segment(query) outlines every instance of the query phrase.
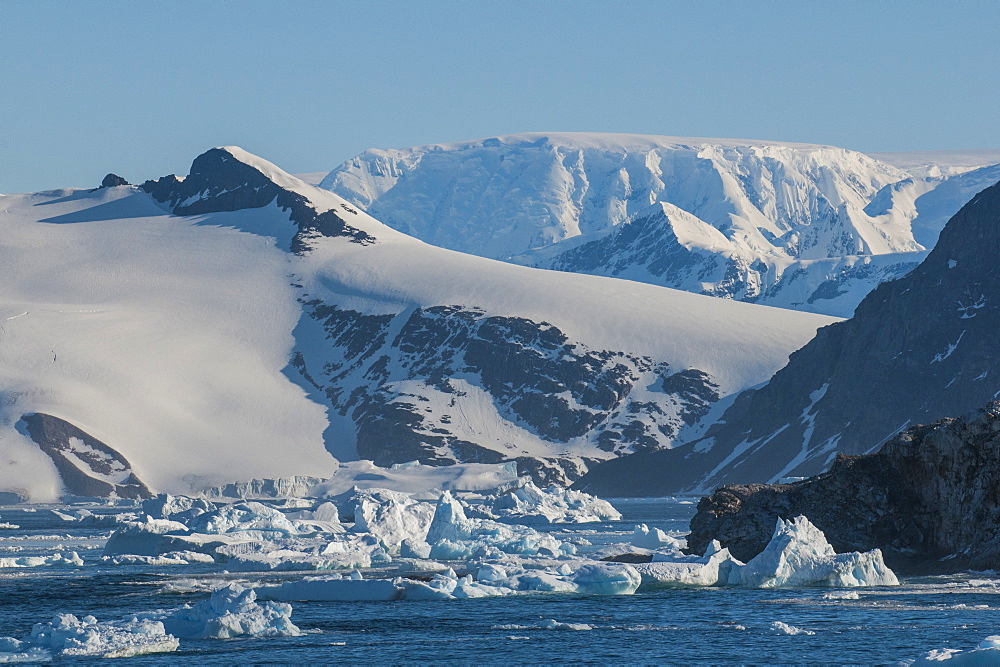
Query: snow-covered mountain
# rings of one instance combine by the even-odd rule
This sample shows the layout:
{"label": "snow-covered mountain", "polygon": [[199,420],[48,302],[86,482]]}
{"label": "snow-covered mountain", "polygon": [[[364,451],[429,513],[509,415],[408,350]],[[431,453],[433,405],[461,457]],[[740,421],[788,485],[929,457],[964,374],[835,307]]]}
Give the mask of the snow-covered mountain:
{"label": "snow-covered mountain", "polygon": [[[742,393],[701,439],[671,451],[641,454],[603,465],[580,482],[588,488],[605,493],[660,495],[690,488],[710,489],[722,483],[775,482],[784,477],[813,475],[826,469],[838,454],[870,453],[903,428],[977,410],[1000,395],[1000,357],[995,338],[1000,321],[1000,267],[1000,182],[981,191],[948,222],[930,255],[906,277],[879,286],[861,302],[854,317],[821,330],[813,340],[792,355],[788,364],[763,387]],[[967,457],[969,452],[955,451],[955,457]]]}
{"label": "snow-covered mountain", "polygon": [[60,494],[70,468],[101,483],[177,493],[254,477],[328,474],[337,459],[371,458],[380,463],[514,460],[540,478],[575,478],[593,461],[666,446],[700,429],[741,390],[764,381],[829,318],[733,302],[599,276],[582,276],[518,266],[435,247],[393,230],[332,193],[314,187],[237,148],[212,149],[195,160],[187,178],[169,176],[134,187],[109,179],[101,189],[0,196],[0,447],[8,464],[0,468],[0,489],[42,500]]}
{"label": "snow-covered mountain", "polygon": [[[333,170],[320,184],[397,229],[439,246],[536,267],[624,278],[713,296],[848,317],[862,297],[879,283],[904,275],[918,263],[944,223],[972,194],[970,187],[943,187],[962,172],[960,168],[915,176],[864,154],[835,147],[774,142],[610,134],[531,134],[393,150],[370,149]],[[939,196],[923,201],[937,188]]]}

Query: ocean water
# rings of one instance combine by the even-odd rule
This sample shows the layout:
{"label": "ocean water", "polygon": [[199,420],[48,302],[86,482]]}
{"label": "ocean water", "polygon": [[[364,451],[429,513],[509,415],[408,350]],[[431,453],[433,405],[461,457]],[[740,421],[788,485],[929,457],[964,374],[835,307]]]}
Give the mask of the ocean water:
{"label": "ocean water", "polygon": [[[732,588],[670,588],[617,597],[550,594],[452,601],[341,602],[294,602],[292,620],[307,633],[302,637],[219,640],[183,640],[178,652],[115,660],[146,664],[347,663],[374,664],[428,662],[440,664],[502,663],[755,664],[885,664],[915,658],[933,648],[973,648],[983,637],[1000,633],[1000,574],[970,573],[958,576],[907,578],[900,587],[857,589],[858,599],[828,599],[831,588],[748,590]],[[288,573],[231,575],[212,565],[159,567],[113,566],[96,563],[108,529],[70,528],[45,508],[30,512],[14,507],[0,509],[2,520],[22,525],[18,530],[0,530],[0,558],[53,552],[58,547],[78,551],[88,564],[80,568],[0,569],[0,636],[22,636],[57,613],[92,614],[100,620],[116,620],[134,613],[174,607],[206,599],[210,589],[228,581],[274,581],[302,576]],[[670,531],[685,531],[695,505],[686,499],[611,500],[624,515],[622,522],[546,528],[561,534],[582,536],[595,546],[626,541],[634,524],[641,522]],[[560,630],[541,627],[551,618],[561,623],[590,625],[591,630]],[[776,622],[803,632],[787,635]]]}

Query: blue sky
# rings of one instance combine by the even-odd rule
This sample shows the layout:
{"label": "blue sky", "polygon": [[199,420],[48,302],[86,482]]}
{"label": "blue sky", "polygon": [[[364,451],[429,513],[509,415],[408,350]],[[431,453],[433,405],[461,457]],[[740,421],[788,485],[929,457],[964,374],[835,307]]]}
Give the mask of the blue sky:
{"label": "blue sky", "polygon": [[319,2],[133,1],[78,2],[1,0],[0,13],[0,193],[95,185],[110,170],[136,182],[172,172],[184,174],[194,156],[215,145],[237,144],[293,172],[328,170],[364,149],[462,140],[523,131],[604,131],[711,137],[739,137],[822,143],[869,151],[1000,147],[1000,6],[995,0],[884,2],[712,2],[541,0],[530,2]]}

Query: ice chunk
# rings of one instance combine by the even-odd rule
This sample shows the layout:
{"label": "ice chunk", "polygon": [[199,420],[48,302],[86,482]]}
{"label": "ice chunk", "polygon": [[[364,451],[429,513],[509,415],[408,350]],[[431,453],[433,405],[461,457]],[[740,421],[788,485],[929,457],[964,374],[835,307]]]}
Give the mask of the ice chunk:
{"label": "ice chunk", "polygon": [[641,583],[641,577],[634,567],[628,564],[618,563],[601,563],[584,564],[570,576],[579,593],[598,595],[630,595],[634,593]]}
{"label": "ice chunk", "polygon": [[554,619],[549,619],[540,625],[545,629],[580,631],[593,630],[592,626],[588,624],[578,624],[562,622],[559,622]]}
{"label": "ice chunk", "polygon": [[682,541],[668,535],[663,531],[657,528],[650,529],[646,524],[637,524],[634,529],[631,541],[632,546],[647,549],[657,549],[662,547],[681,548],[683,545]]}
{"label": "ice chunk", "polygon": [[48,652],[63,656],[96,656],[105,658],[128,657],[176,650],[179,644],[177,637],[167,634],[162,623],[147,619],[132,618],[126,621],[108,622],[99,622],[92,615],[79,618],[71,614],[59,614],[51,622],[36,624],[31,633],[20,642],[9,638],[0,639],[0,651],[8,652],[9,650],[42,656]]}
{"label": "ice chunk", "polygon": [[771,625],[771,629],[780,634],[789,635],[815,635],[815,632],[790,625],[780,621],[774,621]]}
{"label": "ice chunk", "polygon": [[221,534],[248,531],[270,532],[287,535],[295,535],[305,532],[297,522],[288,518],[280,511],[255,501],[249,501],[232,504],[198,516],[188,522],[188,527],[195,532],[209,534]]}
{"label": "ice chunk", "polygon": [[307,577],[301,580],[274,586],[262,587],[258,589],[262,599],[292,601],[383,601],[399,599],[402,594],[402,587],[396,584],[394,580],[378,579],[369,580],[344,578],[338,575],[321,577]]}
{"label": "ice chunk", "polygon": [[993,665],[1000,664],[1000,636],[994,635],[985,638],[974,648],[965,651],[958,649],[933,649],[915,660],[902,663],[916,666],[935,665],[947,660],[947,665],[956,667],[968,665]]}
{"label": "ice chunk", "polygon": [[187,606],[164,617],[163,626],[172,634],[182,638],[211,638],[226,639],[243,636],[298,636],[302,633],[291,621],[292,606],[288,604],[277,602],[257,603],[255,589],[248,589],[234,583],[213,592],[210,599],[191,606]]}
{"label": "ice chunk", "polygon": [[216,504],[203,499],[180,496],[174,496],[167,494],[161,494],[155,497],[143,501],[142,506],[143,512],[152,518],[171,519],[179,521],[188,521],[202,514],[216,510],[218,506]]}
{"label": "ice chunk", "polygon": [[513,526],[486,519],[473,519],[467,517],[461,504],[446,490],[440,497],[426,540],[431,546],[430,557],[447,560],[467,559],[488,549],[494,549],[504,553],[533,555],[540,554],[555,556],[576,553],[572,544],[564,544],[549,535],[540,533],[526,526]]}
{"label": "ice chunk", "polygon": [[551,484],[544,490],[537,487],[529,477],[521,477],[514,483],[501,487],[494,493],[485,498],[481,507],[482,511],[491,517],[521,523],[584,523],[620,520],[621,514],[608,502],[581,491],[573,490]]}
{"label": "ice chunk", "polygon": [[83,566],[84,562],[77,552],[73,551],[64,556],[63,553],[56,553],[50,556],[38,556],[6,557],[0,558],[0,569],[7,568],[27,568],[49,566]]}
{"label": "ice chunk", "polygon": [[730,571],[729,584],[763,588],[808,585],[822,585],[848,587],[861,586],[897,585],[898,581],[893,572],[884,564],[880,550],[836,554],[823,533],[803,516],[786,521],[778,518],[773,537],[764,550],[745,565]]}
{"label": "ice chunk", "polygon": [[672,555],[656,554],[653,562],[633,565],[642,578],[643,585],[648,586],[686,585],[703,586],[712,586],[729,582],[731,571],[743,564],[731,556],[727,548],[722,548],[718,541],[713,540],[702,557],[684,555],[679,552]]}
{"label": "ice chunk", "polygon": [[355,532],[367,532],[379,539],[382,544],[390,554],[399,554],[403,541],[409,541],[412,545],[424,542],[435,513],[435,507],[428,503],[415,501],[407,494],[385,489],[370,489],[357,492],[355,503]]}

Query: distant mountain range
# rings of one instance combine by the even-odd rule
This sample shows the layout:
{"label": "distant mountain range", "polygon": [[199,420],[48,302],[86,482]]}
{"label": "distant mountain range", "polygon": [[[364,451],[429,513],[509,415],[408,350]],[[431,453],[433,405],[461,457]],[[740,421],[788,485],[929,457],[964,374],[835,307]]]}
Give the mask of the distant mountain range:
{"label": "distant mountain range", "polygon": [[[878,284],[904,275],[925,257],[945,222],[976,192],[1000,177],[1000,151],[957,151],[915,155],[885,154],[886,161],[836,147],[772,142],[607,134],[537,133],[393,150],[370,149],[336,168],[320,183],[394,228],[441,247],[541,268],[623,278],[708,295],[844,317],[850,316],[860,299]],[[936,156],[945,164],[936,167],[927,160]]]}

